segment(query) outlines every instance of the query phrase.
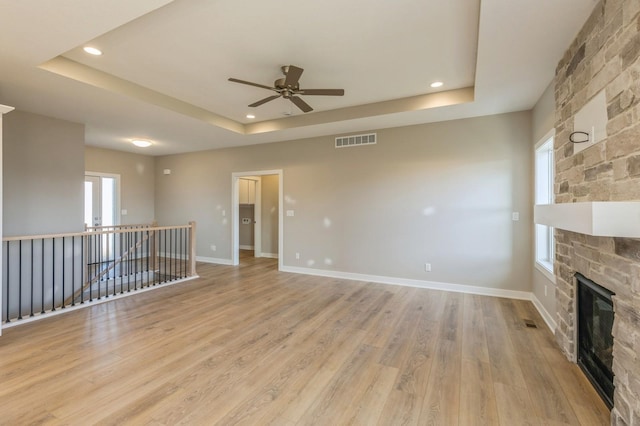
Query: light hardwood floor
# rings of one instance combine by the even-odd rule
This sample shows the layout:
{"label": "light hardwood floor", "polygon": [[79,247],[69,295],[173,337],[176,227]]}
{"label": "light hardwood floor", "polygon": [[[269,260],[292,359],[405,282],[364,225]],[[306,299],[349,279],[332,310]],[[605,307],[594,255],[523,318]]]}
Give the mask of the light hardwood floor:
{"label": "light hardwood floor", "polygon": [[[0,424],[99,424],[344,425],[609,425],[609,412],[578,369],[561,355],[550,333],[530,302],[283,273],[276,272],[276,260],[244,257],[241,267],[198,264],[199,279],[6,330],[0,340]],[[522,319],[533,319],[539,328],[526,328]]]}

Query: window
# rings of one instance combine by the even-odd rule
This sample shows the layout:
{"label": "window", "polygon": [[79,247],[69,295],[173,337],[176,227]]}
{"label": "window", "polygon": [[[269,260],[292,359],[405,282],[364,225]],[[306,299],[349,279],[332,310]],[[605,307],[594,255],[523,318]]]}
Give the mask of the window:
{"label": "window", "polygon": [[[554,130],[537,143],[535,150],[535,204],[553,204],[554,163],[553,158]],[[545,274],[553,276],[554,242],[553,228],[545,225],[535,224],[535,255],[536,265]]]}

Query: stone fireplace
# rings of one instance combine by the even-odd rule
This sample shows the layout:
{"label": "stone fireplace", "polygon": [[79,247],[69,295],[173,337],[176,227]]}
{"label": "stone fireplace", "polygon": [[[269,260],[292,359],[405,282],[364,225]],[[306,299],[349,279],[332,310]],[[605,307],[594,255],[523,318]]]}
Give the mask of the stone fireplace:
{"label": "stone fireplace", "polygon": [[557,230],[556,235],[558,254],[556,265],[557,299],[557,321],[556,338],[566,356],[573,361],[577,361],[577,318],[576,314],[577,284],[574,274],[579,273],[614,293],[612,298],[615,315],[613,330],[613,366],[615,390],[612,413],[612,424],[640,425],[640,331],[640,241],[621,238],[597,237]]}
{"label": "stone fireplace", "polygon": [[[640,201],[640,0],[601,0],[558,65],[555,78],[556,132],[554,149],[555,161],[555,203]],[[576,332],[577,328],[576,305],[577,288],[575,273],[579,273],[615,294],[612,299],[615,316],[613,327],[613,367],[615,388],[611,420],[614,425],[640,425],[640,240],[632,235],[596,236],[556,228],[556,255],[554,269],[556,280],[556,338],[565,355],[576,362],[577,352]],[[607,124],[607,137],[602,141],[574,155],[574,147],[568,137],[574,130],[574,117],[590,100],[603,91],[606,96]]]}

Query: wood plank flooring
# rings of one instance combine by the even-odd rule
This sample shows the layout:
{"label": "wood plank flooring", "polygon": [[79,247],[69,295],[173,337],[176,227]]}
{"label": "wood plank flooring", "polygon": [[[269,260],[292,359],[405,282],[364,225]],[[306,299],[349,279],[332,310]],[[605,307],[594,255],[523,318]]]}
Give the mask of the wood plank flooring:
{"label": "wood plank flooring", "polygon": [[[0,340],[0,425],[67,424],[306,425],[609,425],[609,412],[577,367],[563,357],[542,320],[529,302],[277,272],[277,260],[255,259],[244,254],[239,267],[198,264],[199,279],[5,330]],[[539,328],[527,328],[522,319],[533,319]]]}

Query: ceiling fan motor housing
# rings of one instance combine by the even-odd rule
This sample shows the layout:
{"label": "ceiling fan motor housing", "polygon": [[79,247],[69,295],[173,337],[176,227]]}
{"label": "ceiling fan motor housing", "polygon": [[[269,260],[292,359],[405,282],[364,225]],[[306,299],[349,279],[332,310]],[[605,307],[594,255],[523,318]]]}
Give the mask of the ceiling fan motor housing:
{"label": "ceiling fan motor housing", "polygon": [[286,78],[283,77],[278,79],[274,81],[274,87],[277,89],[287,89],[296,91],[299,90],[299,84],[298,82],[295,86],[291,87],[286,86],[285,83]]}

